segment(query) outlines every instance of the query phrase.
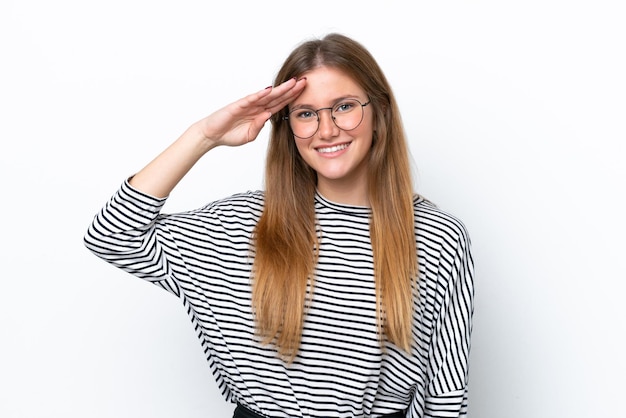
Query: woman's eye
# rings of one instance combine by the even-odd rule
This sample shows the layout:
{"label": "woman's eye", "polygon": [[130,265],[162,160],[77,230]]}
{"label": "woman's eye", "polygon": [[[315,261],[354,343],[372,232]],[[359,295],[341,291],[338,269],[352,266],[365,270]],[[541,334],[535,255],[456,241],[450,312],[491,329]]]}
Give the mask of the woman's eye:
{"label": "woman's eye", "polygon": [[295,112],[295,116],[297,119],[301,119],[305,120],[307,119],[314,118],[315,116],[315,112],[311,110],[307,109],[303,109]]}
{"label": "woman's eye", "polygon": [[352,102],[345,102],[343,103],[337,104],[334,110],[337,112],[344,113],[349,111],[353,109],[354,107],[354,103]]}

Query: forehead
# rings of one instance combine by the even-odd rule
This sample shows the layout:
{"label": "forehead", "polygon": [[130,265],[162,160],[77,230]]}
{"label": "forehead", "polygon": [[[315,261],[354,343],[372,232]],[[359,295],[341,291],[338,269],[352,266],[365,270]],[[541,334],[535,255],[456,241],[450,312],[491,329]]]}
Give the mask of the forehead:
{"label": "forehead", "polygon": [[364,91],[356,81],[345,72],[336,68],[322,66],[314,69],[301,75],[307,79],[306,86],[301,94],[293,103],[293,105],[327,106],[340,98],[351,97],[363,99]]}

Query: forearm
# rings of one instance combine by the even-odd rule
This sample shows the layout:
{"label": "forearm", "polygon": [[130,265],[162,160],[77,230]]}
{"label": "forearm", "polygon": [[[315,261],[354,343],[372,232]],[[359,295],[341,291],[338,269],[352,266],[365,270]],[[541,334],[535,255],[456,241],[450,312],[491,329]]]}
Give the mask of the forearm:
{"label": "forearm", "polygon": [[205,139],[198,122],[190,127],[173,143],[140,171],[134,175],[130,181],[131,185],[138,190],[149,195],[159,198],[167,197],[178,183],[204,154],[215,147],[215,142]]}

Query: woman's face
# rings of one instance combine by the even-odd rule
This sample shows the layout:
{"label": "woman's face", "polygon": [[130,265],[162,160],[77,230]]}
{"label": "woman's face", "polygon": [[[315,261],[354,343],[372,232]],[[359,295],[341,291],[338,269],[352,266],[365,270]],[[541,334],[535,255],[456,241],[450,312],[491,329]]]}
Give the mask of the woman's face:
{"label": "woman's face", "polygon": [[[306,108],[314,110],[325,108],[318,111],[319,127],[311,138],[303,139],[295,137],[293,139],[301,156],[308,165],[316,171],[318,180],[317,187],[320,193],[327,198],[339,202],[345,201],[344,196],[357,194],[356,200],[366,200],[355,203],[354,195],[347,203],[365,204],[367,200],[367,162],[373,136],[373,113],[371,105],[355,109],[351,112],[363,112],[363,119],[356,128],[349,130],[342,130],[332,121],[330,108],[335,108],[335,114],[342,119],[342,112],[348,108],[342,105],[346,100],[355,99],[362,104],[368,103],[369,99],[364,91],[354,80],[341,70],[327,67],[319,67],[304,74],[307,80],[305,88],[301,94],[290,106],[290,119],[299,117],[298,109]],[[311,117],[305,111],[301,117]]]}

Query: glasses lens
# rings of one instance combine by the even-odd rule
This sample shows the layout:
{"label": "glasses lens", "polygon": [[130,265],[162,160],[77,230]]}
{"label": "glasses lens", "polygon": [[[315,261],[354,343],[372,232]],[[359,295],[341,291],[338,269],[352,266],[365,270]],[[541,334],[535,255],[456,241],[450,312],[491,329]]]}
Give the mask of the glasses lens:
{"label": "glasses lens", "polygon": [[311,109],[302,108],[294,110],[290,113],[289,118],[290,125],[295,136],[304,139],[308,138],[314,135],[318,128],[318,116],[315,110]]}
{"label": "glasses lens", "polygon": [[359,101],[355,100],[345,100],[333,107],[332,112],[332,116],[335,123],[340,129],[348,131],[356,128],[361,123],[363,116],[363,107]]}

